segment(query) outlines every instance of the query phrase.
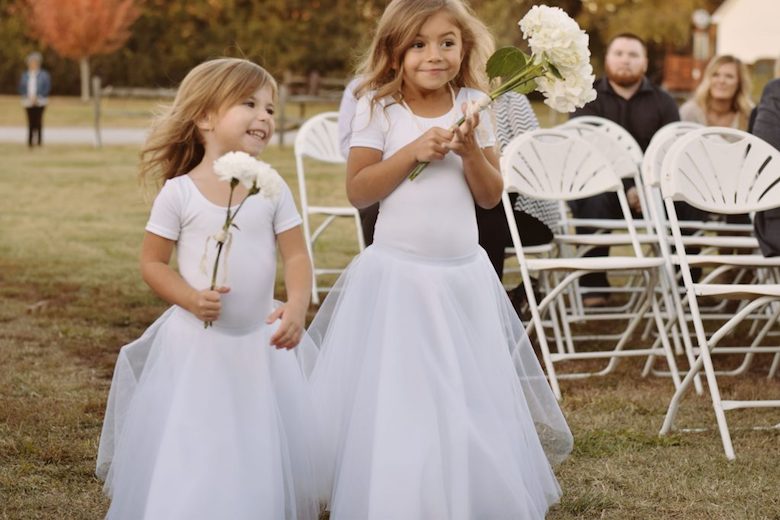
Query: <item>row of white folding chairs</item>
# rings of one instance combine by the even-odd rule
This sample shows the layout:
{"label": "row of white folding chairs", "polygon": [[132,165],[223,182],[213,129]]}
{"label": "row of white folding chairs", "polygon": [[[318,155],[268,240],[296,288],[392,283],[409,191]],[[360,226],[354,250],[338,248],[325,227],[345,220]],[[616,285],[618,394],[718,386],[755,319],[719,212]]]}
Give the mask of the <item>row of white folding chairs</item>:
{"label": "row of white folding chairs", "polygon": [[[688,254],[674,202],[682,201],[705,211],[729,214],[740,214],[780,207],[780,152],[756,136],[730,128],[709,127],[689,131],[674,142],[664,157],[661,168],[661,190],[674,244],[674,254],[668,257],[680,268],[686,291],[686,305],[691,315],[697,343],[696,359],[671,401],[661,432],[665,435],[672,430],[681,399],[702,369],[705,374],[725,454],[730,459],[736,458],[724,411],[745,408],[780,408],[780,395],[773,399],[723,399],[720,394],[718,379],[712,360],[712,352],[741,353],[750,356],[761,353],[773,356],[768,378],[773,378],[780,362],[780,346],[761,345],[771,329],[777,329],[780,315],[780,284],[777,276],[780,269],[780,258],[765,258],[760,255],[712,255]],[[691,265],[703,265],[740,268],[751,267],[766,275],[766,283],[721,283],[713,276],[694,282],[691,272]],[[707,330],[698,304],[701,297],[739,300],[745,302],[736,313],[714,330]],[[717,344],[746,320],[757,316],[765,318],[762,328],[752,328],[756,335],[748,347],[722,348]],[[770,382],[764,389],[780,394],[780,387]]]}
{"label": "row of white folding chairs", "polygon": [[[655,287],[662,273],[663,259],[645,256],[639,241],[620,177],[616,174],[612,164],[594,145],[574,133],[554,129],[533,131],[516,137],[505,149],[501,159],[501,167],[505,182],[503,202],[532,318],[527,330],[536,335],[553,391],[560,398],[559,378],[576,378],[603,375],[614,370],[618,360],[623,357],[660,355],[666,359],[675,383],[679,384],[674,354],[663,330],[665,326]],[[569,201],[606,192],[614,192],[618,198],[633,256],[584,257],[563,253],[554,258],[527,258],[512,213],[508,194],[514,191],[529,197],[548,200]],[[642,292],[635,299],[632,309],[614,317],[625,320],[626,326],[611,348],[583,351],[573,348],[567,315],[571,312],[572,288],[585,273],[607,271],[620,274],[640,273]],[[650,316],[661,344],[653,348],[630,348],[633,334],[643,322],[645,316]],[[559,363],[586,359],[609,359],[607,366],[599,372],[571,372],[559,374],[555,367]],[[537,303],[532,286],[531,272],[538,276],[544,293],[542,300]],[[548,329],[552,335],[556,348],[550,349],[547,336]]]}
{"label": "row of white folding chairs", "polygon": [[[520,264],[525,286],[530,287],[530,272],[564,271],[568,273],[556,286],[547,288],[548,293],[538,305],[532,290],[527,292],[532,317],[529,332],[535,328],[553,390],[560,396],[555,363],[568,360],[602,357],[610,358],[610,366],[619,357],[630,355],[662,355],[666,358],[676,385],[678,381],[674,358],[666,339],[667,324],[660,322],[655,290],[647,289],[647,298],[651,303],[653,320],[661,347],[624,351],[625,343],[618,343],[615,349],[584,353],[562,352],[552,353],[541,330],[545,323],[556,325],[555,312],[566,312],[562,305],[556,305],[564,288],[586,272],[596,269],[641,269],[645,271],[646,283],[666,275],[674,279],[674,273],[670,269],[672,255],[668,252],[660,258],[644,258],[630,213],[627,208],[621,184],[610,164],[597,150],[568,133],[544,131],[537,131],[517,138],[510,144],[502,158],[502,165],[507,191],[517,191],[525,195],[541,198],[565,200],[592,195],[607,190],[615,191],[622,207],[629,238],[636,257],[632,260],[620,257],[611,257],[598,259],[562,258],[547,260],[533,260],[524,258],[521,242],[509,210],[508,197],[504,197],[505,208]],[[678,228],[679,247],[684,247],[675,214],[668,225],[658,226],[663,232],[660,244],[672,240],[668,230]],[[725,420],[719,416],[718,420],[727,456],[733,457],[733,450],[726,441],[728,430],[724,430]],[[755,350],[768,329],[776,323],[776,317],[769,316],[756,342],[750,348]],[[705,363],[703,356],[696,359],[688,357],[694,368],[686,379],[695,380],[696,367]],[[698,308],[695,313],[691,311],[698,335],[704,330]],[[715,208],[701,208],[710,211],[742,212],[745,207],[727,208],[722,205]],[[737,314],[743,318],[753,314],[755,307],[749,307]],[[711,393],[718,390],[711,378],[716,376],[707,374]],[[675,264],[680,264],[679,257],[688,257],[684,252],[676,254]],[[709,351],[699,338],[699,352]],[[551,318],[543,322],[541,314],[549,311]],[[778,358],[776,354],[770,376],[775,372]],[[726,327],[720,330],[718,340],[730,329]],[[737,152],[731,149],[728,157],[739,158]],[[675,282],[668,290],[676,295],[677,288]],[[751,140],[752,136],[742,133],[738,138]],[[721,167],[728,164],[725,156],[718,163]],[[728,401],[727,406],[740,406],[740,402]],[[675,407],[670,407],[669,426]],[[691,290],[686,283],[689,301],[691,297]],[[637,319],[646,310],[637,310]],[[636,322],[630,322],[628,334]],[[553,331],[557,338],[561,331]]]}

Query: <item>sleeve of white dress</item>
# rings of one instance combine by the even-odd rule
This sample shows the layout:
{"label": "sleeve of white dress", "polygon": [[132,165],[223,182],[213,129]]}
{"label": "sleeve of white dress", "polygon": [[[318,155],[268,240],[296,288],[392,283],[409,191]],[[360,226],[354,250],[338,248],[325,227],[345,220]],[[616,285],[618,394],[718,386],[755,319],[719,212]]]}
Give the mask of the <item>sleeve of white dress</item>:
{"label": "sleeve of white dress", "polygon": [[341,99],[338,115],[338,125],[340,148],[342,154],[345,158],[349,155],[350,142],[352,130],[352,125],[358,101],[353,91],[359,82],[360,78],[355,78],[346,86]]}
{"label": "sleeve of white dress", "polygon": [[274,214],[273,228],[276,235],[281,233],[301,224],[302,220],[298,212],[291,192],[286,183],[284,183],[278,197]]}
{"label": "sleeve of white dress", "polygon": [[378,102],[372,109],[370,101],[370,96],[367,95],[360,98],[357,105],[355,115],[352,124],[352,133],[350,143],[350,147],[365,147],[383,151],[385,147],[385,137],[386,133],[389,128],[389,122],[387,117],[384,112],[384,106],[382,102]]}
{"label": "sleeve of white dress", "polygon": [[180,190],[179,183],[169,180],[164,185],[160,192],[156,197],[145,229],[149,232],[167,239],[175,241],[178,240],[181,228],[182,195]]}

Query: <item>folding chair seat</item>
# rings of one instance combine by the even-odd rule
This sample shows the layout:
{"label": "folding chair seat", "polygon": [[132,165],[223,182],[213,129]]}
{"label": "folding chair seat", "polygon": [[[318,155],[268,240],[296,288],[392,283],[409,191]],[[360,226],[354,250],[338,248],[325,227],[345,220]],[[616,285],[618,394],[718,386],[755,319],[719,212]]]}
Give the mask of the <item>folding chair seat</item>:
{"label": "folding chair seat", "polygon": [[[765,258],[760,255],[691,255],[686,250],[674,202],[684,201],[702,210],[727,214],[744,213],[780,207],[780,152],[759,138],[738,130],[715,127],[689,131],[672,145],[662,163],[661,187],[676,255],[686,290],[687,304],[696,334],[697,358],[673,396],[660,433],[664,436],[672,430],[681,399],[699,373],[704,371],[724,451],[729,460],[736,457],[724,411],[743,408],[780,407],[780,394],[774,399],[722,399],[716,373],[711,354],[719,352],[774,355],[768,378],[774,378],[780,358],[780,346],[761,345],[771,330],[777,329],[780,312],[780,287],[777,276],[780,269],[780,258]],[[708,277],[694,283],[690,268],[693,264],[743,267],[752,266],[766,274],[765,283],[743,283],[721,284]],[[744,300],[745,304],[727,320],[714,330],[706,329],[698,301],[705,296],[726,299]],[[719,347],[721,340],[734,333],[744,319],[763,314],[764,322],[748,347]],[[763,385],[766,392],[774,385]]]}
{"label": "folding chair seat", "polygon": [[[612,372],[620,357],[660,355],[665,357],[673,374],[677,371],[673,351],[664,336],[661,347],[651,349],[627,348],[633,333],[646,314],[651,315],[658,330],[662,330],[663,326],[654,287],[664,260],[657,258],[646,258],[643,254],[631,216],[621,180],[615,173],[609,161],[587,141],[573,134],[556,130],[536,130],[518,136],[511,141],[501,158],[501,166],[505,187],[502,200],[519,265],[532,318],[528,328],[529,334],[535,331],[551,386],[556,396],[561,397],[558,378],[602,375]],[[624,217],[634,256],[575,257],[562,257],[545,259],[529,259],[525,256],[518,230],[511,213],[509,193],[516,192],[526,196],[547,200],[569,201],[608,191],[616,192]],[[644,283],[644,289],[631,312],[623,315],[628,324],[613,348],[586,351],[574,351],[570,333],[560,315],[566,308],[567,289],[585,273],[605,270],[618,273],[641,272]],[[580,372],[557,375],[555,363],[585,359],[609,359],[607,366],[599,372]],[[544,285],[544,298],[537,303],[531,280],[531,272],[537,274]],[[544,328],[552,327],[557,352],[551,353]],[[679,377],[675,376],[675,384],[679,384]]]}
{"label": "folding chair seat", "polygon": [[[295,138],[294,151],[305,240],[313,266],[312,302],[318,305],[320,300],[319,293],[329,290],[330,286],[319,281],[324,276],[333,276],[343,271],[344,267],[324,266],[318,256],[327,252],[316,248],[317,241],[325,230],[339,218],[350,218],[354,224],[358,250],[362,251],[365,247],[358,210],[350,205],[316,205],[312,203],[313,193],[308,192],[307,175],[312,175],[312,165],[315,161],[332,165],[345,165],[346,161],[340,151],[338,131],[338,112],[326,112],[314,116],[306,121],[299,130]],[[338,169],[334,175],[332,166],[323,173],[317,173],[328,177],[335,176],[332,181],[343,185],[345,168]],[[312,216],[324,218],[312,232]]]}

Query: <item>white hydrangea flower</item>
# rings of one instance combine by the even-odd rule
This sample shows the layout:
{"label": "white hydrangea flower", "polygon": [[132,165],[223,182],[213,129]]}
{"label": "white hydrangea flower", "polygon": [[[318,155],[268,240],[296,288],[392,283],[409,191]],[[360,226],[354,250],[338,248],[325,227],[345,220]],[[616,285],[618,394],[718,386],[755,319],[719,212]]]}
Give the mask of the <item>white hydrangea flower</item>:
{"label": "white hydrangea flower", "polygon": [[589,65],[566,76],[561,80],[555,77],[543,76],[536,79],[538,88],[545,96],[545,104],[560,112],[571,112],[596,98],[596,93],[592,86],[593,80],[592,70]]}
{"label": "white hydrangea flower", "polygon": [[550,74],[537,78],[536,81],[539,89],[546,97],[545,103],[558,111],[571,112],[597,97],[593,86],[594,78],[589,60],[590,54],[588,47],[589,37],[561,8],[545,6],[534,6],[518,24],[528,40],[536,63],[548,63],[555,67],[564,79],[560,79]]}

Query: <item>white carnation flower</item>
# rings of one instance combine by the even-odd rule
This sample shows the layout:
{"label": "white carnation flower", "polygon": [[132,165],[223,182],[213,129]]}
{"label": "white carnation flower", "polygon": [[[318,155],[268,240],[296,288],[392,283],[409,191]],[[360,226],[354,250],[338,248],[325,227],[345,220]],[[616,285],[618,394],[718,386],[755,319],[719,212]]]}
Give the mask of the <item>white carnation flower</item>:
{"label": "white carnation flower", "polygon": [[280,193],[283,182],[281,177],[276,170],[267,163],[256,160],[257,166],[256,166],[254,183],[256,187],[260,190],[260,194],[269,199],[276,199]]}
{"label": "white carnation flower", "polygon": [[221,180],[229,182],[234,179],[239,181],[245,188],[251,189],[256,177],[256,170],[258,161],[245,152],[237,151],[233,152],[228,152],[214,161],[214,171]]}
{"label": "white carnation flower", "polygon": [[246,188],[255,192],[259,191],[265,198],[275,199],[281,190],[282,178],[269,164],[258,160],[244,152],[237,151],[227,153],[219,158],[214,163],[214,171],[221,180],[229,182],[234,179],[238,181]]}

